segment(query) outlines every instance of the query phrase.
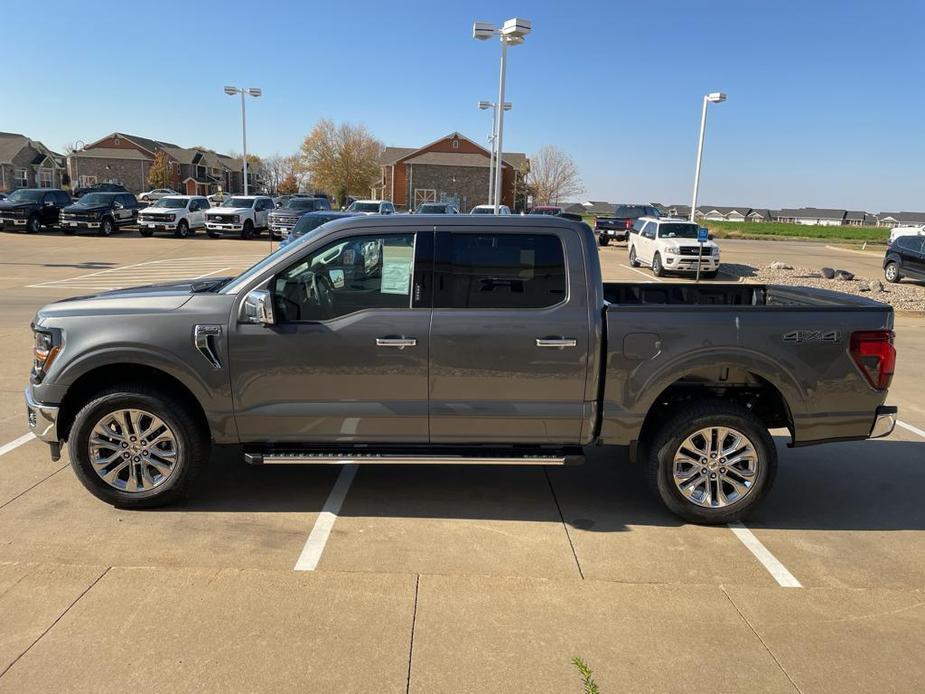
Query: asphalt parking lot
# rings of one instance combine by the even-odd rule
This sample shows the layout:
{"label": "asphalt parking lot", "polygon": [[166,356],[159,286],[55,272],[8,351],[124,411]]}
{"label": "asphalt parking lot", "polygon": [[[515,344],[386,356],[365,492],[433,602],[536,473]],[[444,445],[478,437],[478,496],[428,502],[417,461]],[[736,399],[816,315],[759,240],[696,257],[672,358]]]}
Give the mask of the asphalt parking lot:
{"label": "asphalt parking lot", "polygon": [[[688,526],[669,514],[645,489],[639,470],[609,452],[592,451],[587,465],[573,468],[370,466],[344,471],[331,467],[250,468],[224,454],[216,456],[199,495],[183,506],[144,512],[117,511],[87,494],[65,462],[51,463],[44,445],[25,436],[23,395],[31,353],[30,319],[39,306],[61,297],[174,278],[231,274],[265,255],[268,240],[143,238],[126,231],[112,237],[0,234],[0,289],[4,311],[0,329],[0,691],[185,691],[195,686],[204,691],[466,691],[578,692],[581,684],[569,659],[578,655],[591,665],[602,691],[916,692],[925,690],[925,405],[921,367],[925,360],[925,314],[897,314],[898,367],[888,402],[899,406],[902,425],[887,439],[790,450],[778,436],[781,462],[776,488],[752,519],[738,528]],[[799,242],[722,241],[724,262],[832,264],[857,272],[879,272],[881,256]],[[600,250],[606,280],[651,280],[650,272],[628,267],[624,245]]]}

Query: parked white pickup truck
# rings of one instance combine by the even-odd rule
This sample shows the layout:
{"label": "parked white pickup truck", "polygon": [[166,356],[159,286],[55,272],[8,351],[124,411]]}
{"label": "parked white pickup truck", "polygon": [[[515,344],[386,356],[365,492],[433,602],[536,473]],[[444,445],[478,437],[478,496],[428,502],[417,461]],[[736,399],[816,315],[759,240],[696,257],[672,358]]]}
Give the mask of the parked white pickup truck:
{"label": "parked white pickup truck", "polygon": [[260,230],[268,227],[268,218],[270,211],[275,210],[275,204],[272,198],[268,196],[240,196],[236,195],[225,199],[221,206],[210,209],[206,216],[206,226],[208,235],[213,238],[220,238],[224,233],[231,232],[237,234],[243,239],[248,239]]}
{"label": "parked white pickup truck", "polygon": [[635,221],[629,235],[628,241],[630,265],[634,267],[645,265],[651,267],[654,275],[661,277],[668,273],[696,273],[699,263],[701,276],[709,279],[716,277],[720,266],[720,248],[711,238],[702,244],[697,241],[699,225],[680,219],[649,217],[641,217]]}
{"label": "parked white pickup truck", "polygon": [[152,205],[143,209],[139,212],[138,221],[139,232],[142,236],[151,237],[155,231],[172,231],[176,236],[184,238],[194,233],[196,229],[205,227],[207,210],[211,207],[208,201],[204,196],[170,195],[159,199]]}

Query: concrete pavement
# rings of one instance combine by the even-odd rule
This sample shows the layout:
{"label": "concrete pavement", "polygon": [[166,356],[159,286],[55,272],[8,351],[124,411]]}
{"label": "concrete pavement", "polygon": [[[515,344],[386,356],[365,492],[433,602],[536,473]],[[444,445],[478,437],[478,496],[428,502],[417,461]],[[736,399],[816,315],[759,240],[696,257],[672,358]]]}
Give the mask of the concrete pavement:
{"label": "concrete pavement", "polygon": [[[64,462],[50,463],[44,445],[30,440],[0,457],[0,692],[95,691],[581,691],[571,660],[576,654],[589,662],[603,691],[921,691],[925,686],[925,506],[919,500],[925,480],[925,438],[899,429],[890,439],[792,450],[780,443],[781,466],[775,490],[747,526],[804,587],[784,589],[729,529],[684,525],[647,494],[638,470],[612,451],[591,450],[587,466],[564,469],[419,467],[362,467],[350,488],[315,572],[291,571],[339,473],[327,467],[248,468],[225,453],[215,456],[204,488],[188,504],[158,511],[126,513],[104,505],[85,492]],[[0,447],[24,431],[22,397],[31,344],[28,322],[39,305],[69,293],[91,273],[157,260],[222,256],[260,257],[268,241],[111,237],[55,237],[52,256],[45,236],[1,235],[5,318],[0,328]],[[920,368],[925,352],[925,317],[897,318],[898,366],[890,401],[900,405],[903,420],[925,430]],[[723,242],[725,257],[781,259],[836,252],[788,242]],[[644,280],[626,267],[624,247],[601,250],[607,279]],[[874,261],[846,252],[837,256],[840,268]]]}

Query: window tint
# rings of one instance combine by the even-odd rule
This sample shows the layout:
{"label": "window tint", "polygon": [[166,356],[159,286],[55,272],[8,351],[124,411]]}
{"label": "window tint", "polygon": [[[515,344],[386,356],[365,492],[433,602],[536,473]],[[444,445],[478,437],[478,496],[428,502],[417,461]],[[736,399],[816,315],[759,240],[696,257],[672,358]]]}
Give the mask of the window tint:
{"label": "window tint", "polygon": [[65,191],[61,191],[56,194],[57,196],[58,204],[61,206],[65,206],[71,204],[70,198]]}
{"label": "window tint", "polygon": [[564,253],[561,243],[557,236],[542,234],[461,234],[450,234],[441,249],[438,270],[436,306],[446,308],[524,308],[540,308],[554,305],[566,298],[566,279]]}
{"label": "window tint", "polygon": [[925,242],[925,237],[919,236],[900,236],[894,244],[899,247],[902,251],[913,252],[917,252],[921,251]]}
{"label": "window tint", "polygon": [[414,249],[413,234],[405,234],[356,236],[339,240],[303,257],[288,269],[276,277],[273,284],[274,304],[278,320],[283,322],[327,320],[366,309],[383,308],[409,308]]}
{"label": "window tint", "polygon": [[647,212],[644,206],[621,205],[616,208],[615,216],[622,218],[636,218],[646,216]]}

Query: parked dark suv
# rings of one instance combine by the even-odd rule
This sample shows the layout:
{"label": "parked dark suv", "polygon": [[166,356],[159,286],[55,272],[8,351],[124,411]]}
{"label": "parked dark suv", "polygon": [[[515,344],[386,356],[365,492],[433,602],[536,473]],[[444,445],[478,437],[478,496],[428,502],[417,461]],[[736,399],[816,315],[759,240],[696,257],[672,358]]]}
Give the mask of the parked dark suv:
{"label": "parked dark suv", "polygon": [[885,278],[890,282],[898,282],[905,277],[912,279],[925,280],[925,235],[909,235],[907,236],[900,236],[888,246],[883,265]]}
{"label": "parked dark suv", "polygon": [[114,183],[100,183],[87,187],[82,187],[75,190],[74,195],[75,198],[79,198],[87,194],[97,192],[128,192],[126,188],[123,185]]}
{"label": "parked dark suv", "polygon": [[120,227],[136,223],[140,205],[134,195],[130,193],[95,192],[86,194],[75,203],[63,209],[60,216],[60,226],[65,233],[73,234],[79,229],[97,229],[100,235],[107,236]]}
{"label": "parked dark suv", "polygon": [[15,228],[23,227],[27,233],[35,233],[41,230],[42,226],[50,227],[58,225],[60,211],[65,207],[71,204],[71,198],[67,193],[61,190],[45,188],[20,189],[13,192],[4,200],[0,201],[0,229],[10,225]]}

